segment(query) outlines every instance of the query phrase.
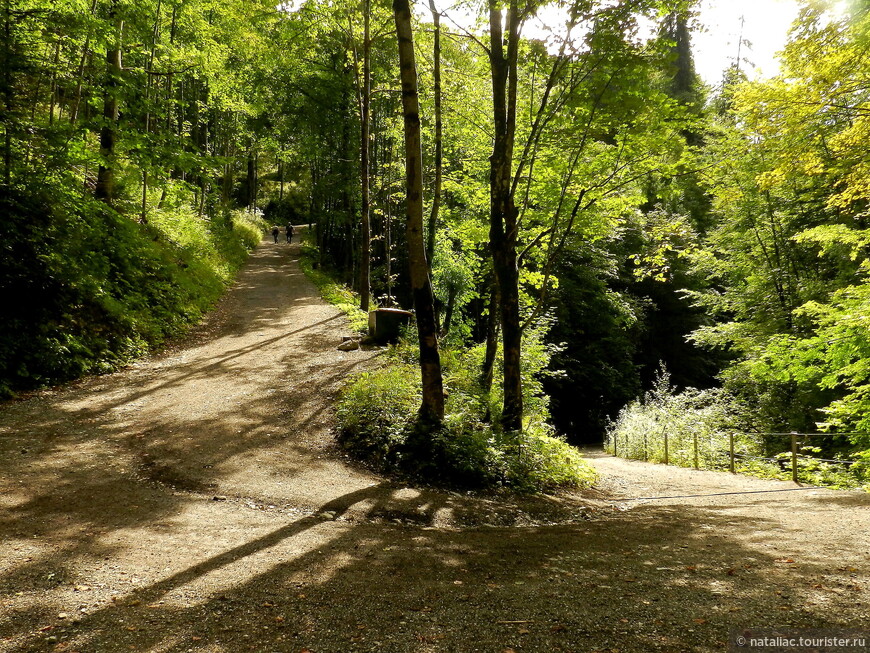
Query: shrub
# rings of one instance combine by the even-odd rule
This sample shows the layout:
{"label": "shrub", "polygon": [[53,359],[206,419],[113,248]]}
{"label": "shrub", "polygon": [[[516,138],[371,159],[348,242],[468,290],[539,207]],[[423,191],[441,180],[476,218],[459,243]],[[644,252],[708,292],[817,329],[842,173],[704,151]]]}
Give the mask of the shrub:
{"label": "shrub", "polygon": [[390,350],[383,368],[357,376],[343,390],[338,404],[339,440],[348,451],[381,471],[396,473],[441,485],[466,488],[509,488],[524,492],[534,492],[565,486],[585,486],[594,481],[595,473],[575,449],[556,436],[539,414],[532,415],[522,435],[503,433],[494,422],[483,420],[492,399],[484,393],[478,381],[482,350],[478,348],[462,351],[442,350],[442,363],[446,386],[449,390],[444,424],[432,433],[420,433],[415,417],[420,403],[420,376],[412,343],[403,341]]}
{"label": "shrub", "polygon": [[[665,444],[667,440],[667,457],[670,464],[687,467],[696,464],[709,468],[726,467],[728,463],[729,433],[737,430],[743,414],[735,399],[721,389],[699,390],[690,388],[678,393],[671,387],[669,374],[662,368],[652,389],[642,399],[632,402],[622,409],[615,420],[608,425],[605,447],[607,451],[624,457],[665,463]],[[762,456],[764,451],[756,439],[741,434],[735,440],[735,451],[743,456]]]}
{"label": "shrub", "polygon": [[[626,406],[608,427],[605,450],[621,457],[665,463],[665,436],[668,448],[667,463],[687,467],[694,466],[697,452],[698,467],[706,469],[725,469],[729,467],[730,438],[734,437],[735,471],[763,478],[792,479],[791,452],[782,450],[789,440],[788,436],[765,439],[764,435],[746,427],[746,408],[727,392],[720,389],[702,391],[690,388],[678,393],[670,386],[668,374],[663,370],[657,378],[653,389],[641,399]],[[840,453],[832,454],[818,446],[802,445],[798,453],[798,477],[801,482],[840,488],[870,486],[868,458],[859,454],[856,462],[848,464],[816,459],[824,456],[839,458]]]}
{"label": "shrub", "polygon": [[587,486],[592,484],[596,477],[594,470],[584,460],[578,450],[553,434],[548,428],[540,427],[523,434],[522,438],[517,444],[518,451],[509,472],[509,481],[511,485],[527,490],[548,489],[563,486]]}
{"label": "shrub", "polygon": [[420,402],[419,373],[409,366],[397,364],[371,372],[365,372],[355,377],[344,389],[337,408],[337,413],[340,425],[340,442],[354,456],[370,463],[380,469],[385,470],[395,463],[399,450],[406,440],[408,431]]}

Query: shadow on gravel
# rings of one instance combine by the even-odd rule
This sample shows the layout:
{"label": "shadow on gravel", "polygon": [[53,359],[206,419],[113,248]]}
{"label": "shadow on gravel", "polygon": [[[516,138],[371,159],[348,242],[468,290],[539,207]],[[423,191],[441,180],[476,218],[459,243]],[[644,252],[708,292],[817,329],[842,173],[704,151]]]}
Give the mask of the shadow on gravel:
{"label": "shadow on gravel", "polygon": [[[383,484],[345,495],[327,504],[315,515],[304,517],[127,595],[71,623],[54,618],[48,605],[40,606],[41,632],[22,631],[12,618],[0,626],[0,639],[30,634],[7,651],[115,652],[132,650],[177,653],[192,651],[300,651],[329,652],[520,651],[722,651],[731,627],[768,626],[822,627],[855,625],[866,592],[835,586],[830,569],[775,555],[747,542],[747,533],[765,534],[772,524],[689,507],[636,510],[578,525],[528,528],[437,529],[363,521],[344,521],[355,506],[367,505],[367,516],[419,513],[423,524],[444,506],[445,494],[403,489]],[[178,596],[208,579],[214,590],[204,599],[179,605]],[[817,598],[820,583],[831,584],[823,601]],[[100,551],[78,551],[79,555],[99,555]]]}

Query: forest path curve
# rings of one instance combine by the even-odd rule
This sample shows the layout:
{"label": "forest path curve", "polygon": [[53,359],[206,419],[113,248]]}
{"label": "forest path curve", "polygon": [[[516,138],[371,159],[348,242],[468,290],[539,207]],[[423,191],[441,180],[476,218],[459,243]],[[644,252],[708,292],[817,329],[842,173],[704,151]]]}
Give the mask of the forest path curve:
{"label": "forest path curve", "polygon": [[[337,309],[325,303],[297,265],[298,244],[263,242],[254,252],[226,297],[204,323],[169,351],[140,362],[119,373],[90,379],[5,406],[0,424],[16,423],[15,433],[0,425],[0,434],[19,439],[28,452],[17,457],[32,470],[43,462],[63,474],[80,473],[82,448],[93,448],[94,461],[111,459],[110,465],[122,475],[131,473],[179,491],[255,498],[264,502],[318,507],[337,497],[376,484],[380,479],[343,463],[333,452],[331,404],[343,379],[366,364],[378,351],[337,352],[342,335],[351,335],[345,318]],[[69,478],[70,485],[88,485],[86,480]]]}
{"label": "forest path curve", "polygon": [[625,652],[721,651],[732,626],[864,626],[870,622],[870,501],[865,493],[824,491],[757,493],[794,487],[790,484],[627,461],[587,452],[603,477],[594,491],[539,498],[482,497],[402,486],[347,463],[333,445],[331,400],[345,375],[373,364],[377,351],[338,352],[335,347],[348,326],[337,310],[323,303],[296,265],[297,245],[262,243],[217,311],[173,350],[112,375],[90,379],[0,406],[0,652],[190,653],[387,651],[393,653],[619,650]]}

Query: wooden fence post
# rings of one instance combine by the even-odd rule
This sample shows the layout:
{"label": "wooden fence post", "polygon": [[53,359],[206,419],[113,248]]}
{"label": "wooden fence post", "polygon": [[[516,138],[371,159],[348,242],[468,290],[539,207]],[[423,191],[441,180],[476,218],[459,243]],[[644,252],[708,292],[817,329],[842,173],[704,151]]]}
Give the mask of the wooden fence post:
{"label": "wooden fence post", "polygon": [[730,431],[729,436],[729,444],[730,460],[729,469],[731,473],[735,473],[735,458],[734,437],[734,433]]}
{"label": "wooden fence post", "polygon": [[698,440],[697,430],[694,434],[694,467],[696,470],[699,469]]}
{"label": "wooden fence post", "polygon": [[668,434],[667,430],[663,431],[664,445],[664,464],[667,465],[669,464],[669,445]]}
{"label": "wooden fence post", "polygon": [[797,433],[793,432],[791,434],[791,442],[792,464],[792,479],[796,484],[798,481],[797,453]]}

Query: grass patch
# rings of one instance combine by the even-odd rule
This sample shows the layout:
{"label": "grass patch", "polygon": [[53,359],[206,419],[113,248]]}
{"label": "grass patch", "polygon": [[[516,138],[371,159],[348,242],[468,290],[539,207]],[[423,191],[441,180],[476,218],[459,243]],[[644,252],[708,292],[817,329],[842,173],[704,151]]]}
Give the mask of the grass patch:
{"label": "grass patch", "polygon": [[368,330],[368,314],[359,308],[360,300],[359,295],[334,279],[328,272],[316,267],[315,263],[318,259],[318,253],[316,247],[304,239],[301,248],[300,265],[306,277],[314,283],[323,299],[341,310],[348,317],[352,329],[359,334]]}

